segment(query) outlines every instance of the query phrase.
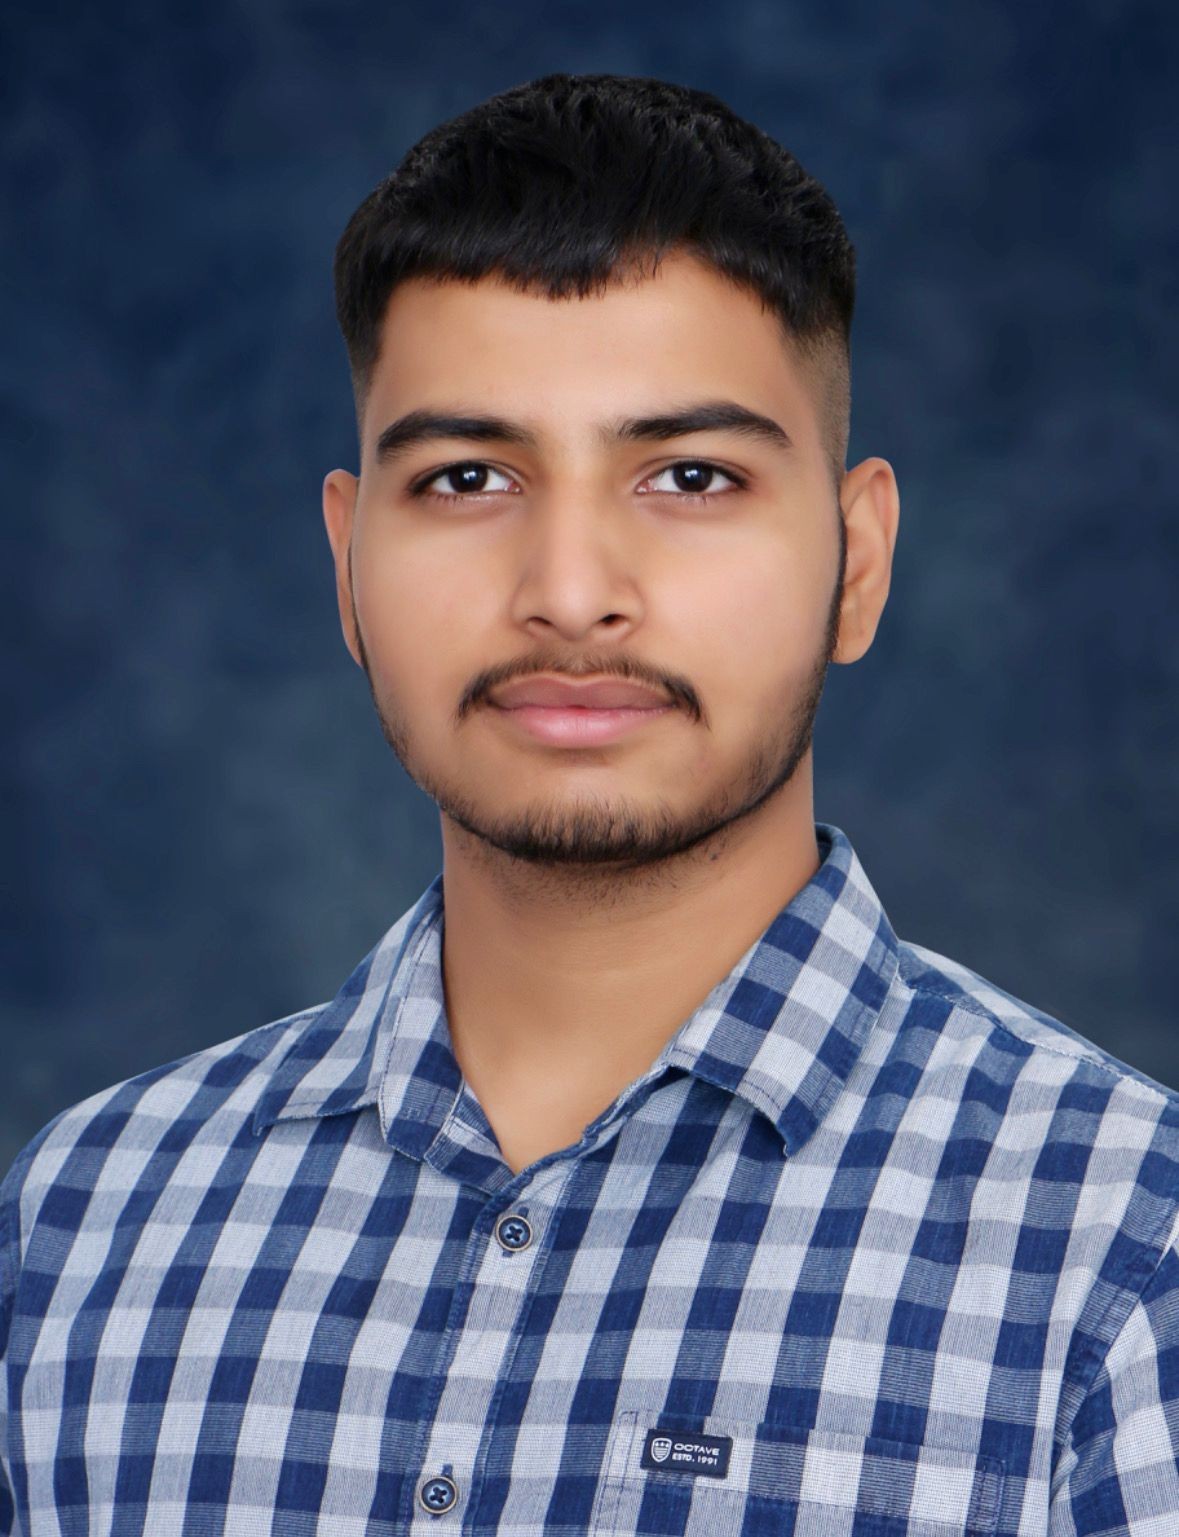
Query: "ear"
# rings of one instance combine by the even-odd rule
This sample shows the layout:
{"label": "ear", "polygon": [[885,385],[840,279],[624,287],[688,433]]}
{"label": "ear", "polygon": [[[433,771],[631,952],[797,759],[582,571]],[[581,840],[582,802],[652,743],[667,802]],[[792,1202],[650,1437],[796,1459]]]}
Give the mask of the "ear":
{"label": "ear", "polygon": [[359,483],[357,478],[343,469],[335,469],[326,476],[323,485],[323,514],[335,566],[337,599],[341,625],[346,645],[356,664],[362,666],[353,604],[350,559],[352,528]]}
{"label": "ear", "polygon": [[899,522],[899,492],[892,466],[882,458],[872,456],[845,473],[840,490],[840,502],[847,532],[847,561],[837,643],[831,659],[839,663],[852,663],[864,655],[871,645],[890,589],[892,562]]}

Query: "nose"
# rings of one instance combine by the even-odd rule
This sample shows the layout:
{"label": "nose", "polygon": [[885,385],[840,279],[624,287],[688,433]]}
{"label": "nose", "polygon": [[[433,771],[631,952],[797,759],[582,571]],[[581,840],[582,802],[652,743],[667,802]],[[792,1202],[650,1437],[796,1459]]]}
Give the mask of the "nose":
{"label": "nose", "polygon": [[621,637],[641,622],[644,607],[636,564],[639,554],[621,519],[605,502],[582,493],[555,494],[523,524],[515,558],[517,573],[512,602],[513,620],[536,635],[555,633],[568,642],[583,641],[602,632]]}

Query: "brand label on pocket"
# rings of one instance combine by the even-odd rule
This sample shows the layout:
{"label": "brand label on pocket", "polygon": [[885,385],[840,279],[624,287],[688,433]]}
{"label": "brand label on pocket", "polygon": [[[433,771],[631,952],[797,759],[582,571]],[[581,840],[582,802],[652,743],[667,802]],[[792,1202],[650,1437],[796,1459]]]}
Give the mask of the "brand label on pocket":
{"label": "brand label on pocket", "polygon": [[727,1476],[732,1446],[732,1438],[656,1427],[647,1432],[641,1462],[642,1469],[667,1471],[723,1478]]}

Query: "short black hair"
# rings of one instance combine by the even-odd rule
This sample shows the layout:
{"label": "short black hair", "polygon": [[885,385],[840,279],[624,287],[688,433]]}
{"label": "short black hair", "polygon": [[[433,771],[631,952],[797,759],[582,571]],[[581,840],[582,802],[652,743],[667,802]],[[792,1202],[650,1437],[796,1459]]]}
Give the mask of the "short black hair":
{"label": "short black hair", "polygon": [[627,272],[654,271],[663,253],[685,249],[755,295],[776,314],[782,337],[811,384],[833,484],[838,489],[846,459],[850,410],[850,333],[855,291],[855,253],[833,200],[790,152],[708,92],[648,77],[554,73],[506,90],[428,132],[356,209],[337,243],[333,270],[337,317],[347,347],[358,419],[362,421],[389,298],[396,285],[416,275],[472,282],[493,274],[519,290],[555,299],[599,293]]}

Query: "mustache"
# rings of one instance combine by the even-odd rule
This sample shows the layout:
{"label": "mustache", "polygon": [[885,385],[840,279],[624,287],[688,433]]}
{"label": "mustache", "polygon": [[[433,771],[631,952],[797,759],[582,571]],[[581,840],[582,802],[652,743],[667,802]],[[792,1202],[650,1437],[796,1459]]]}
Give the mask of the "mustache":
{"label": "mustache", "polygon": [[697,722],[703,713],[696,690],[684,679],[655,670],[625,656],[567,658],[553,655],[534,655],[504,662],[487,669],[472,680],[464,692],[457,711],[457,720],[462,721],[477,707],[486,703],[491,690],[516,680],[542,673],[579,678],[591,675],[639,684],[665,691],[674,706],[683,710]]}

